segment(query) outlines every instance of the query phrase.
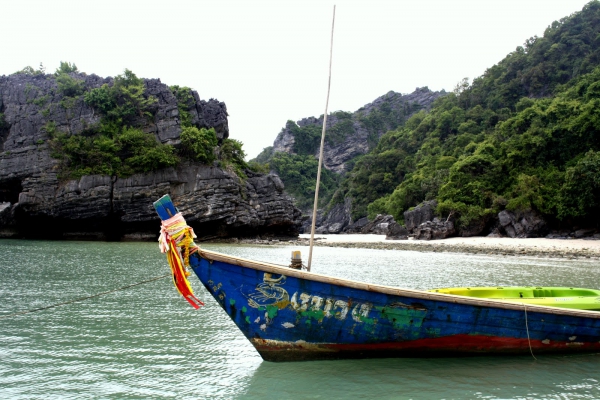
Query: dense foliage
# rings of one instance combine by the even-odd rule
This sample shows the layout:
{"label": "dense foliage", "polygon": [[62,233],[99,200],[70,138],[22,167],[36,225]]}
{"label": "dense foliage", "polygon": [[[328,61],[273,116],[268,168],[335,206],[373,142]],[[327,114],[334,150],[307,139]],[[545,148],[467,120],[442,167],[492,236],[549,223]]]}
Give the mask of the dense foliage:
{"label": "dense foliage", "polygon": [[179,161],[172,146],[161,145],[151,136],[138,129],[130,127],[126,127],[96,135],[89,136],[79,135],[68,135],[64,133],[55,133],[51,145],[53,149],[52,156],[61,160],[68,165],[68,176],[76,178],[81,176],[95,174],[125,176],[138,172],[148,172],[159,168],[177,165]]}
{"label": "dense foliage", "polygon": [[[122,75],[116,76],[111,84],[104,84],[100,87],[86,90],[84,81],[80,79],[76,65],[62,62],[54,75],[58,89],[62,96],[60,104],[67,112],[80,100],[97,110],[101,116],[100,123],[85,128],[81,134],[73,135],[59,130],[54,121],[49,120],[44,127],[51,139],[49,143],[53,156],[61,161],[61,177],[66,178],[75,178],[91,174],[99,174],[125,177],[135,173],[141,173],[178,165],[182,158],[209,165],[217,162],[220,167],[230,170],[242,178],[246,177],[244,170],[249,167],[244,160],[245,154],[239,141],[226,138],[219,143],[214,129],[193,127],[190,111],[196,104],[190,88],[175,86],[170,88],[178,101],[179,119],[181,130],[179,147],[159,143],[154,135],[142,132],[141,127],[152,121],[157,104],[157,99],[146,94],[145,83],[127,68]],[[48,99],[36,99],[40,106]],[[31,73],[32,68],[25,68],[22,73]],[[41,111],[46,117],[50,114],[46,111]],[[0,134],[3,127],[0,119]]]}
{"label": "dense foliage", "polygon": [[[274,169],[280,176],[286,187],[292,191],[300,208],[307,210],[307,205],[312,205],[314,201],[314,189],[307,189],[316,185],[316,177],[317,165],[316,157],[320,147],[322,131],[323,116],[302,121],[301,126],[292,121],[287,121],[284,130],[294,138],[292,153],[288,158],[274,153],[273,147],[267,147],[252,161],[252,165],[263,170]],[[369,147],[375,147],[380,136],[387,130],[401,126],[409,115],[413,114],[421,108],[420,104],[407,101],[403,99],[401,94],[391,92],[377,100],[377,105],[372,105],[367,109],[363,108],[354,113],[339,111],[334,112],[329,115],[325,139],[325,144],[333,147],[344,143],[347,138],[356,135],[360,129],[362,135],[366,132]],[[328,174],[326,189],[320,189],[319,198],[320,204],[327,204],[331,206],[337,202],[343,202],[342,191],[338,191],[338,196],[333,197],[342,178],[324,169],[322,174]],[[295,164],[302,168],[307,167],[308,157],[314,158],[310,162],[315,168],[311,173],[311,180],[300,183],[294,173],[289,173],[288,168]],[[366,205],[381,195],[388,193],[389,189],[387,190],[365,190],[360,196],[364,203],[362,210],[366,214]],[[355,158],[346,162],[345,167],[349,170],[359,161]],[[389,179],[375,184],[382,187],[390,185]],[[293,161],[284,163],[285,167],[281,166],[282,160]],[[275,156],[279,157],[273,164],[272,161]],[[275,166],[284,171],[281,173]],[[306,190],[298,190],[301,186]],[[368,156],[362,161],[367,162]]]}
{"label": "dense foliage", "polygon": [[71,135],[57,130],[55,124],[51,121],[46,124],[45,129],[52,138],[49,143],[52,149],[52,156],[62,161],[62,176],[67,177],[78,177],[91,174],[99,174],[121,176],[128,176],[134,173],[145,172],[177,165],[179,161],[173,147],[161,144],[152,135],[144,133],[141,129],[133,126],[133,120],[150,116],[149,108],[158,100],[150,96],[146,96],[143,80],[139,78],[132,72],[126,69],[123,75],[116,76],[111,86],[106,84],[86,92],[83,81],[71,75],[78,70],[75,64],[62,63],[55,73],[55,77],[59,91],[64,95],[60,105],[67,109],[71,108],[80,97],[88,104],[98,110],[102,116],[100,123],[96,126],[88,127],[81,135]]}
{"label": "dense foliage", "polygon": [[130,125],[136,117],[152,117],[151,106],[158,101],[155,97],[145,95],[145,88],[143,80],[139,78],[131,71],[126,69],[124,73],[115,77],[112,85],[105,84],[98,88],[95,88],[85,94],[84,99],[86,103],[102,112],[104,119],[103,123],[115,123],[119,125]]}
{"label": "dense foliage", "polygon": [[[285,183],[286,191],[295,197],[297,207],[303,210],[309,210],[313,207],[318,166],[318,160],[314,157],[310,155],[296,155],[279,152],[277,152],[270,161],[270,166],[281,178]],[[323,169],[319,189],[319,202],[320,206],[324,206],[331,197],[337,186],[338,176],[330,171]]]}
{"label": "dense foliage", "polygon": [[543,38],[532,38],[469,85],[467,81],[460,82],[454,93],[437,100],[431,112],[415,114],[402,128],[386,133],[372,152],[362,157],[341,187],[342,194],[353,197],[355,217],[389,212],[398,220],[403,220],[403,212],[424,200],[438,199],[438,213],[444,216],[452,214],[458,217],[459,227],[465,228],[475,221],[484,220],[503,209],[538,211],[550,221],[561,222],[596,221],[600,214],[600,38],[600,2],[592,1],[580,12],[554,23],[547,29]]}
{"label": "dense foliage", "polygon": [[242,178],[246,177],[244,170],[248,168],[258,171],[247,164],[245,160],[246,154],[243,148],[243,143],[235,139],[227,138],[223,140],[219,149],[219,165],[223,168],[232,171]]}
{"label": "dense foliage", "polygon": [[215,159],[214,148],[217,146],[218,142],[214,129],[208,129],[203,128],[199,129],[195,127],[183,127],[180,137],[181,143],[181,154],[190,159],[206,164],[212,163]]}
{"label": "dense foliage", "polygon": [[175,85],[170,87],[171,90],[177,99],[180,123],[183,128],[192,126],[191,120],[190,109],[195,104],[191,89],[188,87],[182,87]]}
{"label": "dense foliage", "polygon": [[300,127],[293,121],[289,120],[286,124],[286,128],[294,137],[294,145],[293,149],[296,154],[303,155],[313,155],[318,151],[320,144],[322,132],[322,128],[317,125],[308,125]]}

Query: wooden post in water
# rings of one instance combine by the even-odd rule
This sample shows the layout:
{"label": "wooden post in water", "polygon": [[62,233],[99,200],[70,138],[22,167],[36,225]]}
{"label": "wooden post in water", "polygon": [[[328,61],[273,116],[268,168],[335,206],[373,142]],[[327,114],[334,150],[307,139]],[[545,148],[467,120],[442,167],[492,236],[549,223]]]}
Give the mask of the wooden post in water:
{"label": "wooden post in water", "polygon": [[311,268],[312,254],[313,249],[316,218],[318,201],[318,197],[322,164],[324,143],[326,128],[327,117],[329,97],[330,92],[332,59],[333,39],[335,16],[335,4],[333,10],[332,28],[331,32],[330,51],[329,76],[328,81],[328,86],[322,133],[320,147],[320,151],[317,175],[316,185],[311,228],[311,234],[309,246],[309,255],[308,260],[307,269],[309,272]]}

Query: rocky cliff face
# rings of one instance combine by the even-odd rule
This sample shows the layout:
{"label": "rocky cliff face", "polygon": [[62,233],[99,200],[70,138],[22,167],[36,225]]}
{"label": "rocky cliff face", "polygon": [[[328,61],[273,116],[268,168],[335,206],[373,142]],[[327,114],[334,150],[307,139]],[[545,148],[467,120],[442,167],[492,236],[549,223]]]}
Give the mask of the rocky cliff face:
{"label": "rocky cliff face", "polygon": [[[413,114],[422,109],[429,109],[435,99],[445,94],[445,92],[434,92],[425,87],[416,89],[412,94],[404,95],[391,91],[353,113],[333,113],[328,115],[327,124],[327,140],[324,147],[324,167],[337,173],[345,172],[347,162],[359,155],[366,154],[377,142],[382,135],[388,131],[395,129]],[[294,153],[294,135],[288,128],[284,128],[275,139],[273,147],[273,153],[278,152]],[[298,126],[303,127],[308,125],[323,126],[323,115],[319,118],[313,117],[305,118],[297,122]],[[318,147],[314,155],[318,158]]]}
{"label": "rocky cliff face", "polygon": [[[353,160],[358,156],[368,153],[378,142],[381,136],[387,132],[398,128],[415,113],[421,110],[428,110],[436,99],[444,95],[444,91],[434,92],[425,87],[416,89],[412,94],[404,95],[391,91],[352,113],[338,111],[328,115],[323,164],[325,168],[338,174],[342,174],[351,169]],[[360,232],[364,223],[352,220],[352,205],[350,199],[346,199],[345,203],[334,206],[329,212],[317,219],[317,232],[324,233]],[[290,121],[278,135],[269,154],[263,154],[264,158],[263,162],[277,152],[284,152],[290,154],[296,154],[296,136],[298,131],[316,131],[321,132],[323,121],[323,116],[305,118],[295,123]],[[314,152],[313,156],[318,159],[319,145]],[[304,224],[305,231],[310,225],[310,220]],[[300,143],[305,142],[307,138],[303,138]]]}
{"label": "rocky cliff face", "polygon": [[[184,163],[178,167],[122,178],[111,176],[91,175],[75,180],[59,180],[58,161],[50,157],[48,123],[52,121],[56,130],[73,135],[85,134],[87,128],[99,123],[100,115],[83,101],[83,96],[68,98],[61,94],[52,75],[18,75],[0,76],[0,237],[86,238],[103,239],[148,238],[157,236],[159,224],[151,203],[168,192],[200,238],[255,235],[260,234],[297,235],[300,214],[283,190],[283,184],[277,176],[252,174],[244,182],[234,174],[212,166]],[[157,79],[144,80],[147,95],[154,96],[158,101],[153,105],[152,118],[141,118],[133,123],[162,143],[178,145],[181,130],[177,100],[169,88]],[[193,101],[188,101],[186,107],[194,126],[215,129],[220,140],[228,137],[227,109],[224,103],[214,100],[204,101],[193,91]],[[86,91],[112,82],[112,78],[73,73],[73,77],[84,82]]]}

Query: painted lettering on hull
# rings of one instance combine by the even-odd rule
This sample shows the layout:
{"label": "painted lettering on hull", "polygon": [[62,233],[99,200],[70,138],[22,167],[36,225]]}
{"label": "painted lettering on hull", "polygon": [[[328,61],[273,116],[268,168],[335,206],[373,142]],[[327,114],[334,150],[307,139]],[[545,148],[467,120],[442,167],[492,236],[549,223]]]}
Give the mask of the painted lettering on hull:
{"label": "painted lettering on hull", "polygon": [[[329,318],[333,317],[341,321],[346,319],[351,309],[351,303],[341,299],[328,298],[324,299],[323,297],[306,293],[301,293],[295,292],[290,301],[290,307],[302,316],[316,319],[321,322],[324,318]],[[356,322],[363,322],[363,318],[368,318],[369,312],[372,308],[372,304],[368,303],[355,303],[350,314]]]}
{"label": "painted lettering on hull", "polygon": [[[305,318],[304,323],[309,324],[313,321],[321,322],[325,319],[334,318],[340,321],[344,321],[350,318],[357,324],[376,324],[377,320],[386,319],[390,321],[395,329],[399,331],[399,336],[405,336],[410,331],[420,328],[424,318],[427,313],[427,309],[418,303],[410,305],[397,302],[381,307],[375,307],[369,302],[355,302],[350,299],[343,299],[331,297],[325,297],[305,292],[294,292],[291,297],[284,287],[287,278],[283,275],[276,277],[269,273],[264,273],[263,281],[250,290],[242,290],[242,294],[246,297],[249,306],[265,313],[254,320],[264,330],[272,324],[279,311],[287,308],[293,310],[297,313],[296,321],[279,321],[278,324],[288,329],[296,327],[301,319]],[[371,315],[375,308],[375,316]]]}
{"label": "painted lettering on hull", "polygon": [[[325,318],[335,318],[341,321],[345,320],[350,316],[356,323],[362,323],[368,318],[373,305],[369,303],[353,303],[349,300],[323,297],[304,292],[296,292],[290,297],[284,286],[287,278],[283,275],[276,277],[266,272],[263,276],[263,281],[251,289],[246,290],[242,288],[241,292],[248,301],[248,305],[261,311],[270,310],[261,318],[256,318],[255,323],[260,323],[263,330],[272,323],[273,318],[277,315],[277,310],[282,310],[289,307],[301,317],[308,318],[307,324],[312,318],[320,322]],[[294,326],[291,322],[287,322],[286,328]]]}

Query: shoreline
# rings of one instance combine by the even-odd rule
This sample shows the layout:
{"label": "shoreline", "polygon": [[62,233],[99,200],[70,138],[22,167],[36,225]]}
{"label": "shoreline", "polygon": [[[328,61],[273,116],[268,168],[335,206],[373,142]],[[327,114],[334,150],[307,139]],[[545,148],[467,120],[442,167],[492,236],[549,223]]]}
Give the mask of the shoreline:
{"label": "shoreline", "polygon": [[[600,260],[600,240],[572,239],[522,238],[474,237],[455,237],[431,241],[408,239],[410,240],[386,240],[385,235],[351,234],[349,235],[315,235],[314,245],[328,247],[415,251],[424,252],[445,252],[487,255],[518,256],[569,259],[580,259],[594,261]],[[285,245],[308,246],[310,234],[301,234],[297,240],[240,240],[235,242],[240,243],[264,245]]]}

